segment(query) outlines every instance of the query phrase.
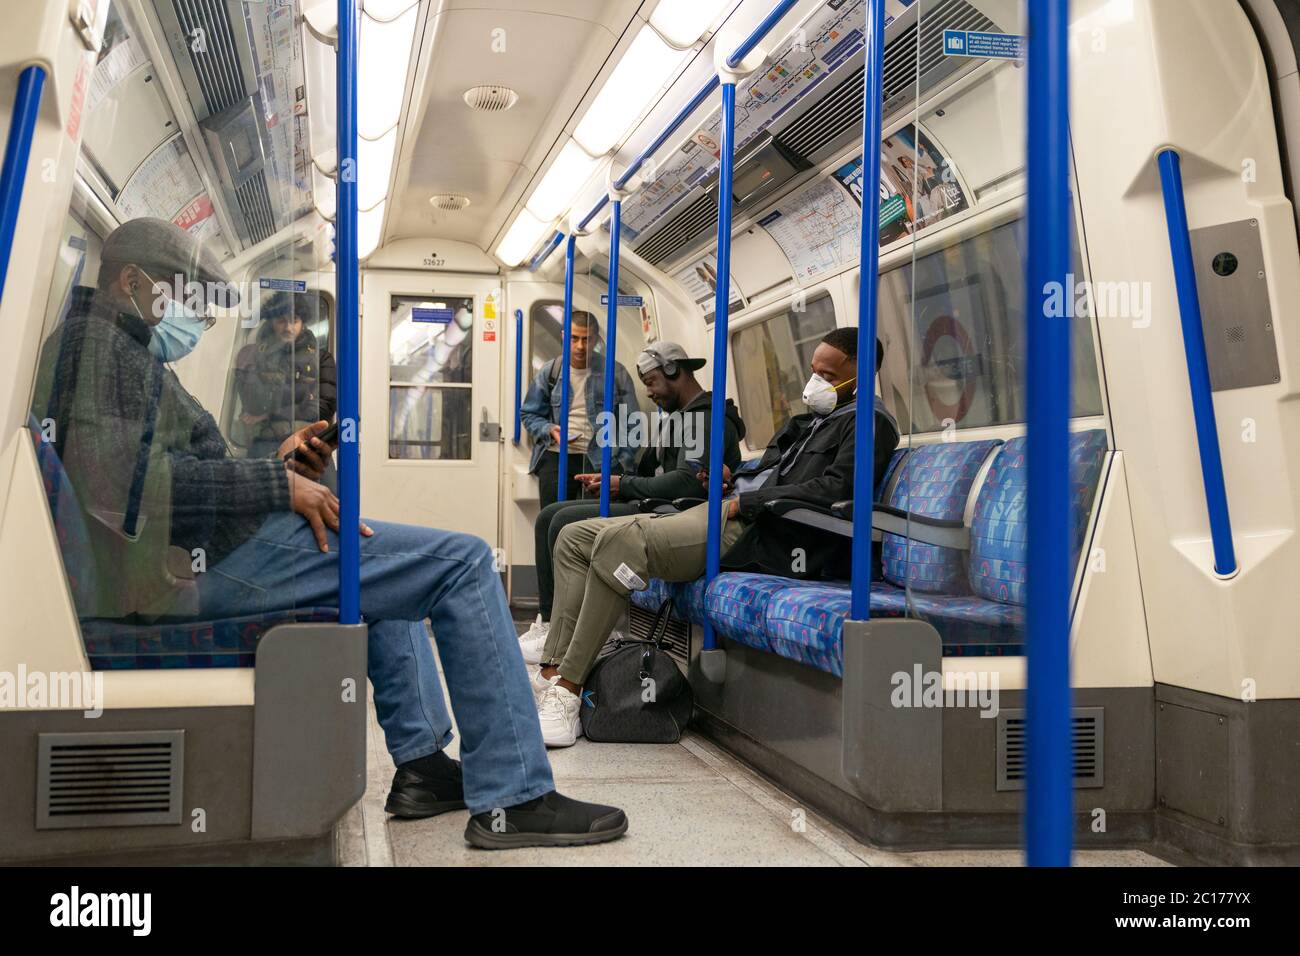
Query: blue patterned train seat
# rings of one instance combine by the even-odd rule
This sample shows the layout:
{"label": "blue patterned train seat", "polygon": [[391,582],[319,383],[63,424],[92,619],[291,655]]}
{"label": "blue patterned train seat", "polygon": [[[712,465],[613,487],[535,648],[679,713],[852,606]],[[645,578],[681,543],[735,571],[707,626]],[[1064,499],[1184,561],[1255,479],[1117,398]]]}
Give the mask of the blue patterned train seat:
{"label": "blue patterned train seat", "polygon": [[[943,442],[915,447],[898,470],[898,476],[889,497],[888,505],[925,517],[957,521],[964,517],[972,486],[988,456],[1001,442],[996,439],[963,443]],[[966,556],[962,551],[914,541],[899,535],[885,534],[882,543],[882,567],[885,580],[899,587],[906,587],[915,593],[963,594],[968,592]]]}
{"label": "blue patterned train seat", "polygon": [[[939,633],[944,656],[1017,655],[1023,653],[1026,515],[1025,504],[1025,439],[1017,438],[1003,444],[990,441],[915,447],[906,460],[916,467],[898,468],[900,453],[890,465],[900,472],[890,494],[891,503],[936,517],[959,518],[965,513],[972,487],[989,454],[994,455],[972,511],[971,554],[898,540],[884,581],[871,583],[871,610],[874,617],[914,616],[931,622]],[[685,618],[699,625],[705,612],[717,633],[733,641],[838,675],[842,674],[842,631],[851,606],[848,583],[808,581],[746,573],[723,573],[703,594],[699,580],[690,585],[652,581],[649,589],[633,595],[632,602],[653,611],[671,594]],[[1070,446],[1074,499],[1073,550],[1078,559],[1108,447],[1104,430],[1072,432]]]}
{"label": "blue patterned train seat", "polygon": [[[257,641],[269,628],[282,623],[337,621],[336,609],[311,607],[211,621],[184,620],[158,621],[146,624],[84,617],[79,622],[88,659],[92,670],[237,667],[254,667]],[[112,580],[98,580],[90,538],[74,489],[54,447],[43,439],[39,423],[31,416],[27,425],[34,441],[37,460],[66,575],[77,609],[93,607],[96,586],[112,587]]]}
{"label": "blue patterned train seat", "polygon": [[630,593],[630,599],[633,604],[654,614],[670,596],[674,603],[674,618],[697,624],[703,624],[705,602],[703,578],[690,582],[666,582],[660,579],[652,579],[646,589]]}

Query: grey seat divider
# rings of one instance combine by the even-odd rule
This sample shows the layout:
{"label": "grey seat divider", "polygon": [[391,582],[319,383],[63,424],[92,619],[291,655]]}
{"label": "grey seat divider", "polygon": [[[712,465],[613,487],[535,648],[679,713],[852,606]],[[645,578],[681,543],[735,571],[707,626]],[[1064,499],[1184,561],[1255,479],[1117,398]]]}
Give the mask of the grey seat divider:
{"label": "grey seat divider", "polygon": [[942,680],[942,651],[939,635],[932,625],[916,619],[845,620],[843,632],[842,773],[870,808],[894,812],[942,810],[942,707],[920,705],[923,695],[917,681]]}
{"label": "grey seat divider", "polygon": [[367,662],[367,626],[327,623],[284,624],[270,629],[258,643],[255,672],[254,740],[251,834],[254,839],[287,839],[325,834],[362,795],[366,786]]}

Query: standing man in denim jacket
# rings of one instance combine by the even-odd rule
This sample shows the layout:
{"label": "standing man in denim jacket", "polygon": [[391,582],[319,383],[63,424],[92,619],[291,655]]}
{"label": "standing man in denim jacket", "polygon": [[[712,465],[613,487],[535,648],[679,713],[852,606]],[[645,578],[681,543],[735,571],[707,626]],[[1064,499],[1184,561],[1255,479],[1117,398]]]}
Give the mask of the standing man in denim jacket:
{"label": "standing man in denim jacket", "polygon": [[[575,475],[601,471],[601,449],[596,439],[599,430],[599,416],[604,408],[604,355],[595,351],[600,341],[599,327],[592,313],[576,310],[572,313],[567,482],[566,499],[575,499],[581,496],[581,483],[575,480]],[[558,501],[559,448],[561,413],[561,366],[558,358],[544,365],[531,383],[521,409],[521,422],[534,441],[529,473],[537,475],[540,487],[541,508]],[[632,379],[623,365],[615,362],[614,422],[610,433],[616,443],[613,449],[614,473],[632,472],[635,466],[637,446],[622,447],[617,444],[620,432],[619,423],[629,421],[629,413],[640,410]]]}

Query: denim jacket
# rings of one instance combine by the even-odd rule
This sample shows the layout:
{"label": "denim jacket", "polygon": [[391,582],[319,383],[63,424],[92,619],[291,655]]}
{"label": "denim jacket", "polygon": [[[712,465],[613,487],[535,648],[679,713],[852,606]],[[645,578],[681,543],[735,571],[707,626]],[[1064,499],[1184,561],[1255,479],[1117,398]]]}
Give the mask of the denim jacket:
{"label": "denim jacket", "polygon": [[[561,422],[561,398],[562,384],[557,359],[545,364],[531,382],[521,407],[521,423],[534,442],[529,467],[530,475],[537,472],[544,453],[550,448],[558,451],[549,434],[551,426]],[[590,360],[585,392],[587,414],[599,436],[598,415],[604,410],[604,357],[594,354]],[[640,409],[632,379],[622,364],[615,362],[615,423],[628,420],[627,416]],[[617,473],[634,471],[638,447],[618,447],[613,447],[613,471]],[[595,440],[589,442],[586,457],[594,473],[601,470],[601,449]],[[619,436],[615,427],[614,434],[615,441]]]}

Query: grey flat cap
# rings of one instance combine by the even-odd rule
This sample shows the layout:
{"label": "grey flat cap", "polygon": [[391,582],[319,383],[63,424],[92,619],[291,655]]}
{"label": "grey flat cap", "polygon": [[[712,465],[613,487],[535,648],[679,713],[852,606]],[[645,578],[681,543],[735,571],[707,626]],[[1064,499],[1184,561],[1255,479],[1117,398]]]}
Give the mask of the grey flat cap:
{"label": "grey flat cap", "polygon": [[213,298],[219,305],[232,306],[239,302],[240,292],[222,266],[214,250],[183,229],[163,219],[145,217],[128,221],[113,231],[105,240],[101,256],[103,261],[124,265],[131,264],[139,266],[155,281],[173,283],[179,275],[183,286],[193,281],[202,284],[205,291],[218,283],[220,293]]}
{"label": "grey flat cap", "polygon": [[665,367],[669,362],[675,364],[678,368],[693,371],[700,369],[706,364],[706,359],[689,357],[683,347],[674,342],[664,341],[648,345],[639,355],[637,361],[638,372],[642,375],[648,374],[652,370]]}

